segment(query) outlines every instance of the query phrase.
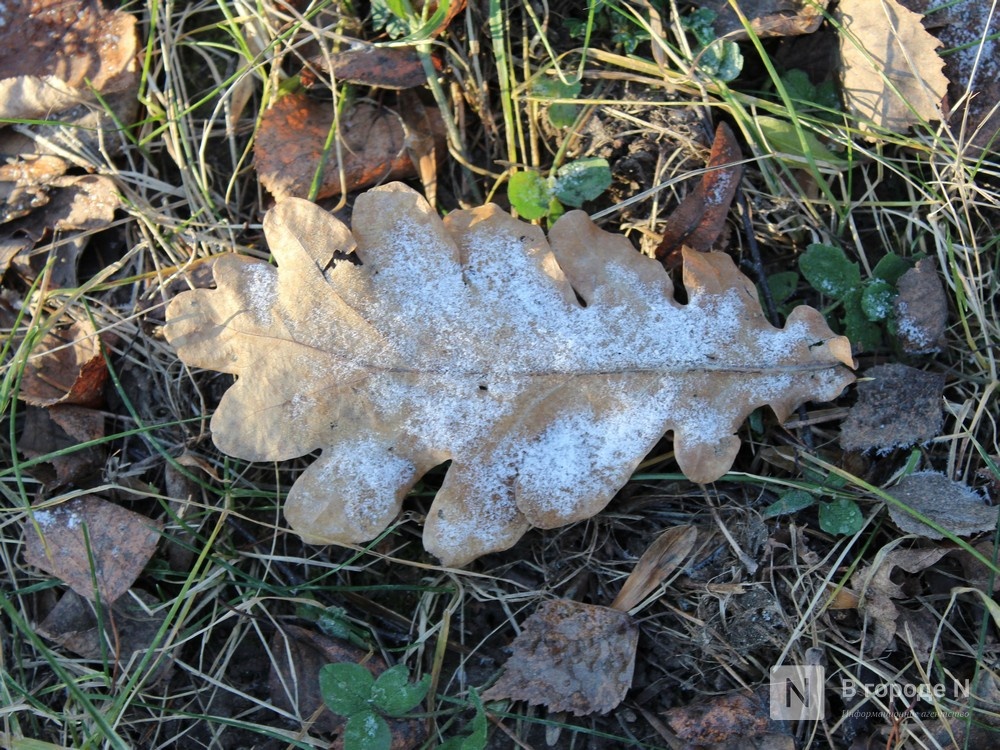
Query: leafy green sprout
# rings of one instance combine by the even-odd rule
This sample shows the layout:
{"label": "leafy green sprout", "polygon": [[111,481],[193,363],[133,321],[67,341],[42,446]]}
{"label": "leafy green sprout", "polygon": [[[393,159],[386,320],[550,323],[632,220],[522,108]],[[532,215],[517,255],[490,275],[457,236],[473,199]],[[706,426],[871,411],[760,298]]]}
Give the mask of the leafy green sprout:
{"label": "leafy green sprout", "polygon": [[551,222],[565,211],[565,206],[579,208],[587,201],[598,197],[611,185],[612,177],[608,162],[602,158],[588,158],[569,162],[558,169],[547,178],[534,171],[517,172],[511,176],[508,187],[508,197],[512,206],[523,218],[531,220],[547,217]]}
{"label": "leafy green sprout", "polygon": [[[395,719],[418,718],[412,712],[425,700],[431,681],[431,675],[425,675],[415,682],[411,682],[409,669],[402,664],[391,667],[376,678],[366,667],[355,663],[345,662],[325,665],[320,671],[319,681],[322,699],[333,712],[347,719],[342,739],[346,750],[388,750],[392,743],[392,734],[387,718]],[[450,738],[438,747],[448,750],[484,750],[487,738],[487,724],[482,704],[475,692],[471,690],[470,695],[477,714],[470,723],[468,734]]]}
{"label": "leafy green sprout", "polygon": [[706,8],[699,8],[680,20],[682,27],[693,36],[698,46],[696,57],[698,67],[701,71],[722,81],[729,82],[737,78],[742,71],[744,60],[738,45],[734,42],[722,40],[718,38],[712,25],[717,17],[716,11]]}

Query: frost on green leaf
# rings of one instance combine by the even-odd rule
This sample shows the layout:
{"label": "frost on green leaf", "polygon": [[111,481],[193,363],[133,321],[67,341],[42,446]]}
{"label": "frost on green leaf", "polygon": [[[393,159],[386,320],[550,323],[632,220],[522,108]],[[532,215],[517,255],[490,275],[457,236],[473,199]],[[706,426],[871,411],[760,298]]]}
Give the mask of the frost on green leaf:
{"label": "frost on green leaf", "polygon": [[738,44],[732,42],[719,40],[706,47],[700,54],[698,60],[700,69],[706,73],[726,82],[734,80],[742,71],[744,60]]}
{"label": "frost on green leaf", "polygon": [[782,493],[777,500],[765,508],[762,515],[765,519],[793,513],[809,507],[815,503],[815,497],[811,494],[803,490],[793,489]]}
{"label": "frost on green leaf", "polygon": [[897,293],[894,287],[888,282],[881,280],[875,280],[865,286],[862,292],[860,304],[864,313],[869,320],[876,322],[885,320],[893,310],[893,302]]}
{"label": "frost on green leaf", "polygon": [[820,503],[819,510],[819,524],[822,530],[830,534],[848,536],[857,533],[862,527],[864,523],[863,515],[855,502],[845,498],[840,498],[828,503]]}
{"label": "frost on green leaf", "polygon": [[532,220],[541,218],[549,212],[551,193],[547,180],[536,172],[530,171],[514,173],[510,178],[508,186],[508,198],[513,208],[525,219]]}
{"label": "frost on green leaf", "polygon": [[383,712],[391,716],[398,717],[402,716],[414,709],[422,702],[428,691],[430,683],[430,675],[426,675],[419,681],[415,683],[409,683],[409,669],[404,665],[400,664],[388,669],[377,678],[371,690],[371,697],[376,707]]}
{"label": "frost on green leaf", "polygon": [[333,712],[343,716],[350,716],[366,708],[371,694],[374,678],[366,668],[358,664],[348,663],[325,664],[320,671],[320,689],[324,701]]}
{"label": "frost on green leaf", "polygon": [[599,197],[611,184],[612,177],[608,162],[602,158],[588,158],[567,163],[558,169],[555,176],[554,189],[555,197],[564,204],[573,207],[580,207],[585,202]]}
{"label": "frost on green leaf", "polygon": [[842,249],[815,243],[809,245],[799,259],[799,267],[802,274],[811,286],[820,292],[834,299],[842,299],[851,291],[860,286],[861,276],[858,264],[850,261]]}
{"label": "frost on green leaf", "polygon": [[392,733],[387,723],[381,716],[370,710],[365,710],[354,714],[349,717],[343,735],[343,743],[345,750],[389,750],[392,744]]}

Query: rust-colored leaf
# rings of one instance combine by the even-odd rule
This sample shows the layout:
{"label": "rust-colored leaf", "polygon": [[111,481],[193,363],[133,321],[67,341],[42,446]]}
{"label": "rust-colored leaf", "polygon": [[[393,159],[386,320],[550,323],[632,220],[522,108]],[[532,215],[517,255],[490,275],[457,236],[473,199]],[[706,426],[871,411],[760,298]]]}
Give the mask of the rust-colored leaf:
{"label": "rust-colored leaf", "polygon": [[[426,85],[427,78],[420,56],[414,47],[383,47],[354,40],[350,49],[328,55],[318,55],[309,59],[300,75],[300,81],[309,90],[326,87],[331,81],[351,83],[381,88],[400,90]],[[438,61],[436,67],[441,68]]]}
{"label": "rust-colored leaf", "polygon": [[669,709],[665,714],[668,724],[681,740],[695,747],[729,742],[739,738],[748,739],[766,734],[772,728],[769,713],[769,687],[765,687],[755,692],[741,692],[710,696],[688,705]]}
{"label": "rust-colored leaf", "polygon": [[548,707],[552,711],[568,711],[580,716],[592,713],[606,713],[622,701],[632,682],[639,628],[628,614],[619,610],[565,600],[552,600],[543,603],[523,624],[522,631],[512,644],[512,653],[505,665],[503,676],[482,696],[488,700],[510,698]]}
{"label": "rust-colored leaf", "polygon": [[37,507],[32,510],[26,523],[24,553],[27,562],[59,578],[80,595],[92,600],[96,598],[94,582],[101,601],[114,602],[130,588],[154,553],[159,538],[161,524],[153,520],[92,495],[86,495],[49,507]]}
{"label": "rust-colored leaf", "polygon": [[238,375],[212,419],[212,438],[223,451],[250,460],[280,460],[323,450],[292,488],[284,512],[294,529],[312,541],[350,543],[375,538],[393,521],[408,490],[434,465],[452,462],[426,519],[424,546],[452,566],[513,545],[530,526],[551,528],[592,516],[607,504],[666,431],[672,431],[678,465],[694,482],[712,482],[728,471],[742,443],[735,433],[752,409],[768,404],[784,420],[803,400],[832,400],[852,380],[849,342],[831,332],[819,312],[803,306],[792,311],[783,330],[768,324],[753,286],[726,254],[684,251],[685,306],[676,302],[668,275],[659,262],[638,253],[625,238],[601,231],[582,211],[568,212],[553,225],[549,235],[492,205],[452,212],[443,220],[415,191],[396,183],[361,194],[354,204],[353,232],[317,205],[295,199],[282,202],[265,217],[264,230],[279,267],[227,254],[213,266],[218,289],[186,291],[168,306],[165,334],[185,363]]}
{"label": "rust-colored leaf", "polygon": [[49,332],[33,350],[24,369],[19,395],[22,400],[32,405],[46,407],[58,404],[69,404],[94,408],[103,401],[103,391],[108,375],[106,364],[96,331],[89,321],[74,321],[68,325],[56,328]]}
{"label": "rust-colored leaf", "polygon": [[[292,93],[281,98],[265,113],[255,144],[255,162],[262,184],[278,199],[308,196],[318,168],[323,162],[324,150],[333,122],[333,102],[315,100],[304,93]],[[319,183],[318,199],[356,190],[387,180],[415,176],[416,168],[407,150],[408,133],[402,117],[391,109],[360,101],[341,115],[335,141],[326,159]],[[433,128],[432,137],[443,139],[443,124],[437,111],[428,107],[428,118]]]}
{"label": "rust-colored leaf", "polygon": [[724,123],[720,123],[717,128],[706,171],[700,181],[666,220],[663,237],[655,252],[658,258],[665,259],[680,252],[683,246],[702,252],[710,251],[724,229],[727,215],[742,174],[742,167],[738,162],[743,158],[739,146],[731,129]]}

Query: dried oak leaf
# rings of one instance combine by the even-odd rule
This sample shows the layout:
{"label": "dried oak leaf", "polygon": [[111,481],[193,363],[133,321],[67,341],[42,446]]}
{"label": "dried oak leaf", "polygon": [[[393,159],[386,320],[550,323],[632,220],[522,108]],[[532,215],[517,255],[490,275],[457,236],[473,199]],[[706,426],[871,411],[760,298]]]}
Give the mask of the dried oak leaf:
{"label": "dried oak leaf", "polygon": [[783,330],[770,326],[761,310],[754,287],[725,254],[684,252],[687,305],[674,302],[669,278],[659,263],[636,252],[625,238],[601,231],[582,211],[569,212],[553,226],[547,242],[540,228],[514,219],[495,205],[451,212],[443,221],[417,192],[393,183],[358,196],[351,231],[327,212],[303,200],[282,201],[265,217],[264,230],[278,266],[226,255],[213,267],[218,289],[186,291],[169,304],[165,334],[185,363],[238,375],[212,418],[213,440],[222,451],[247,460],[281,460],[323,450],[290,490],[284,513],[294,529],[310,541],[349,543],[372,539],[392,521],[409,489],[430,467],[452,461],[426,520],[424,545],[449,566],[513,545],[531,525],[548,529],[589,517],[604,507],[664,433],[670,429],[680,470],[697,483],[714,481],[729,469],[742,442],[734,433],[753,408],[768,404],[783,419],[806,399],[834,399],[851,380],[849,341],[832,333],[818,311],[796,307]]}
{"label": "dried oak leaf", "polygon": [[861,130],[876,128],[901,132],[922,121],[940,120],[942,102],[947,92],[948,81],[943,72],[944,62],[936,51],[942,44],[923,28],[920,15],[905,8],[896,0],[840,0],[834,15],[841,26],[841,73],[845,101],[849,109],[860,118]]}
{"label": "dried oak leaf", "polygon": [[745,16],[754,32],[758,37],[792,36],[810,34],[816,31],[822,23],[828,0],[739,0],[739,14],[729,0],[699,0],[698,7],[712,9],[716,14],[713,26],[717,34],[731,40],[747,39],[749,37],[739,15]]}

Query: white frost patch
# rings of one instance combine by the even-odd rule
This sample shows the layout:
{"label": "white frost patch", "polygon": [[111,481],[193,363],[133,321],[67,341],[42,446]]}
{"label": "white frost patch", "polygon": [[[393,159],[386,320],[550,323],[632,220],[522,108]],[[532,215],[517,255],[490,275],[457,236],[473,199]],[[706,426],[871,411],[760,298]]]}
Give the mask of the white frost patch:
{"label": "white frost patch", "polygon": [[265,263],[253,263],[246,266],[243,272],[243,282],[245,286],[245,298],[249,304],[246,311],[252,318],[256,325],[262,327],[270,327],[272,320],[271,312],[278,299],[278,276],[275,268]]}

